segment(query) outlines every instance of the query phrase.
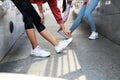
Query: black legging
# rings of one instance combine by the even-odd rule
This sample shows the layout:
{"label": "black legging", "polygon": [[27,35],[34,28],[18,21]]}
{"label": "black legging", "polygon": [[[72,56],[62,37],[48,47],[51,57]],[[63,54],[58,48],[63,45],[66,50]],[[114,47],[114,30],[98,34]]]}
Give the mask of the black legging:
{"label": "black legging", "polygon": [[22,14],[23,16],[23,20],[25,25],[25,29],[29,29],[34,28],[34,24],[36,28],[38,31],[39,32],[40,32],[45,29],[45,26],[40,23],[41,19],[40,17],[32,5],[29,1],[30,0],[12,0],[13,2]]}

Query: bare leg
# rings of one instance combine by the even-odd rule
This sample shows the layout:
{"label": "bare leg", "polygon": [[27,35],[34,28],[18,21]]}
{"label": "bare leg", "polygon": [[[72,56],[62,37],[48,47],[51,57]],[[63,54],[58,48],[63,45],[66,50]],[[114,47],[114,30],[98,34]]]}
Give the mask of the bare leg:
{"label": "bare leg", "polygon": [[43,5],[41,4],[42,5],[38,4],[37,4],[39,11],[41,19],[41,23],[44,24],[44,18],[43,9]]}
{"label": "bare leg", "polygon": [[[37,47],[38,43],[37,44],[37,39],[36,38],[34,29],[27,29],[26,32],[29,39],[32,45],[32,47],[33,49]],[[54,46],[58,45],[58,43],[56,39],[45,29],[44,30],[40,32],[41,36],[45,38],[47,40]]]}
{"label": "bare leg", "polygon": [[36,38],[34,29],[27,29],[25,30],[28,37],[32,45],[32,47],[33,49],[37,47],[38,43],[37,44],[37,39]]}
{"label": "bare leg", "polygon": [[64,40],[60,42],[58,42],[45,28],[44,30],[40,32],[41,36],[42,36],[52,44],[55,48],[56,52],[60,53],[58,52],[60,52],[71,43],[72,39],[73,38],[66,39],[68,40]]}
{"label": "bare leg", "polygon": [[54,46],[58,45],[58,41],[45,29],[44,30],[40,32],[41,36],[45,38],[47,40]]}

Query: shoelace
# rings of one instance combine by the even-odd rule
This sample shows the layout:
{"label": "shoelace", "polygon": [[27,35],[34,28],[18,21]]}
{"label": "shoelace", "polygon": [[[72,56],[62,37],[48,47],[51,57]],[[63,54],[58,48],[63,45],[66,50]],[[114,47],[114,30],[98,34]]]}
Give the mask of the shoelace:
{"label": "shoelace", "polygon": [[37,47],[42,51],[47,52],[39,46]]}

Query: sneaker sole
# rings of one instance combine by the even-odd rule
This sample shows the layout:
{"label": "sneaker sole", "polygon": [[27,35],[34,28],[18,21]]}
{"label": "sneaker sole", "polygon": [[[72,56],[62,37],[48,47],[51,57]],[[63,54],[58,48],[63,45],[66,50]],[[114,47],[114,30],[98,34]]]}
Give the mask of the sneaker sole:
{"label": "sneaker sole", "polygon": [[91,39],[89,37],[89,40],[95,40],[100,38],[98,37],[99,38]]}
{"label": "sneaker sole", "polygon": [[35,57],[46,58],[50,57],[50,55],[48,56],[42,57],[44,56],[41,56],[31,55],[29,56]]}

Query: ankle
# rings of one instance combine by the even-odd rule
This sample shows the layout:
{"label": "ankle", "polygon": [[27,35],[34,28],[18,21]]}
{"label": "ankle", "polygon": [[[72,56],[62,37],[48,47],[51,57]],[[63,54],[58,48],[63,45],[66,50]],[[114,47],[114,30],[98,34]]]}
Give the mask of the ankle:
{"label": "ankle", "polygon": [[33,44],[32,49],[34,49],[39,45],[34,45]]}

